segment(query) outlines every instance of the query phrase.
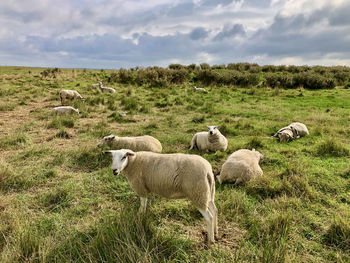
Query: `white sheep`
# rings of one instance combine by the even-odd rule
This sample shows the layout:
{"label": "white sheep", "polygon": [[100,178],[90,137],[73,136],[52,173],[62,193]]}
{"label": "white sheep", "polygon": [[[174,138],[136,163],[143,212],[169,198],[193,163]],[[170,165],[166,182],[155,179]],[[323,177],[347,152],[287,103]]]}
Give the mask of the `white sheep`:
{"label": "white sheep", "polygon": [[256,177],[263,175],[263,172],[259,165],[259,161],[265,157],[254,149],[252,151],[245,149],[240,150],[236,151],[230,155],[223,165],[219,176],[216,177],[219,183],[227,182],[230,183],[235,183],[237,184],[241,182],[246,182]]}
{"label": "white sheep", "polygon": [[161,154],[143,151],[139,152],[134,152],[128,149],[123,149],[115,151],[105,151],[104,153],[111,154],[113,159],[112,166],[113,175],[117,175],[122,171],[125,175],[133,190],[140,196],[141,204],[139,212],[145,213],[147,205],[147,196],[151,193],[164,197],[172,199],[188,198],[202,214],[207,224],[208,238],[209,244],[215,243],[214,232],[217,236],[218,231],[217,222],[217,209],[214,202],[215,192],[215,182],[214,177],[210,163],[200,156],[179,153],[173,154]]}
{"label": "white sheep", "polygon": [[94,88],[96,88],[100,87],[101,84],[102,86],[102,82],[100,82],[98,83],[90,85]]}
{"label": "white sheep", "polygon": [[193,87],[194,91],[198,91],[207,92],[206,89],[202,88],[198,88],[195,86]]}
{"label": "white sheep", "polygon": [[52,115],[56,115],[73,114],[79,114],[79,110],[74,108],[70,106],[58,106],[60,107],[56,107],[52,109],[51,113]]}
{"label": "white sheep", "polygon": [[289,126],[296,130],[298,135],[298,136],[303,137],[310,134],[309,133],[309,132],[305,124],[298,122],[294,122],[289,125]]}
{"label": "white sheep", "polygon": [[61,100],[61,104],[64,105],[67,99],[72,100],[76,99],[80,99],[82,100],[84,99],[77,91],[73,90],[61,90],[59,93],[60,98]]}
{"label": "white sheep", "polygon": [[191,150],[195,148],[199,149],[197,150],[213,151],[215,152],[219,150],[224,151],[226,151],[228,145],[228,141],[224,135],[222,135],[218,129],[218,126],[207,126],[209,130],[208,132],[199,132],[194,135],[191,141],[191,145],[190,148]]}
{"label": "white sheep", "polygon": [[102,84],[102,82],[99,82],[99,88],[100,88],[102,92],[106,92],[113,93],[115,92],[115,89],[108,87],[104,87]]}
{"label": "white sheep", "polygon": [[280,142],[286,142],[290,140],[296,139],[310,134],[305,124],[298,122],[294,122],[289,125],[278,130],[274,136],[280,140]]}
{"label": "white sheep", "polygon": [[108,136],[106,136],[99,142],[98,147],[102,147],[106,145],[110,148],[117,150],[118,149],[124,149],[122,148],[130,149],[134,151],[147,151],[156,152],[158,153],[162,151],[162,146],[160,142],[155,138],[151,136],[145,135],[146,136],[130,137],[119,137],[112,134]]}

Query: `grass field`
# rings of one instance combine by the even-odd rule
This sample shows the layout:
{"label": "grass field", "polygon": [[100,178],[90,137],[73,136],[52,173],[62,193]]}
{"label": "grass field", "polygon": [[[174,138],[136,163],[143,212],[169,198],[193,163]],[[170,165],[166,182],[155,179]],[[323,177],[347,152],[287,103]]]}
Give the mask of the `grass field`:
{"label": "grass field", "polygon": [[[350,262],[350,90],[340,86],[330,90],[274,89],[259,87],[241,88],[232,86],[206,87],[209,93],[194,93],[190,83],[165,87],[139,86],[105,83],[118,91],[113,94],[103,94],[90,86],[100,80],[100,74],[110,74],[114,71],[64,69],[54,78],[40,76],[41,68],[1,67],[0,72],[0,262]],[[176,152],[199,154],[188,149],[194,132],[206,130],[206,125],[220,125],[220,131],[230,140],[226,153],[198,153],[212,164],[215,174],[233,151],[243,148],[255,148],[267,157],[261,165],[265,176],[244,185],[217,185],[216,204],[219,210],[219,240],[213,247],[207,248],[204,241],[206,229],[204,219],[188,200],[167,200],[152,195],[146,216],[136,216],[140,201],[123,175],[112,176],[110,157],[103,155],[97,145],[101,138],[112,133],[122,136],[152,135],[161,141],[165,153]],[[54,117],[50,115],[51,108],[61,104],[57,93],[62,89],[75,89],[87,99],[83,102],[72,103],[82,112],[78,117]],[[294,121],[300,121],[308,126],[311,135],[282,145],[270,137],[276,131]],[[128,112],[126,117],[120,117],[116,111]]]}

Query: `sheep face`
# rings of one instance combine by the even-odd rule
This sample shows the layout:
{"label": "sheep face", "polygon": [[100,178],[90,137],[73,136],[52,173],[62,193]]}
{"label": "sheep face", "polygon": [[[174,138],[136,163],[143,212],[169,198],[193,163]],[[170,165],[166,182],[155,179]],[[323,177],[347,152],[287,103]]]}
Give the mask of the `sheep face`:
{"label": "sheep face", "polygon": [[106,136],[102,139],[98,145],[99,148],[103,147],[105,145],[110,145],[111,141],[113,141],[114,140],[116,136],[112,134],[108,136]]}
{"label": "sheep face", "polygon": [[291,138],[291,137],[288,133],[282,132],[283,133],[279,133],[278,135],[280,142],[288,142]]}
{"label": "sheep face", "polygon": [[129,156],[132,156],[136,154],[132,151],[127,149],[120,149],[122,150],[118,150],[104,151],[105,154],[110,154],[112,157],[112,171],[114,175],[117,175],[123,171],[128,164],[128,160]]}
{"label": "sheep face", "polygon": [[209,130],[209,132],[208,130],[209,135],[213,135],[218,133],[218,128],[217,130],[218,126],[207,126]]}

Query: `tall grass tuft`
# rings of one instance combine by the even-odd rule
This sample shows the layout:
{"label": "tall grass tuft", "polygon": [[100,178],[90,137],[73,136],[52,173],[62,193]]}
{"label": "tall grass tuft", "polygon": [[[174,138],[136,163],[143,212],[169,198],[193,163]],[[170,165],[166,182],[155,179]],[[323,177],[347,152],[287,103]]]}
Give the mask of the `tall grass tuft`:
{"label": "tall grass tuft", "polygon": [[262,234],[261,242],[262,246],[261,251],[260,262],[271,263],[282,263],[286,262],[288,250],[289,237],[291,229],[291,218],[289,214],[274,214],[270,220],[268,221]]}
{"label": "tall grass tuft", "polygon": [[264,146],[263,142],[262,142],[261,138],[256,137],[252,137],[245,145],[246,148],[248,149],[257,148],[255,149],[263,148]]}
{"label": "tall grass tuft", "polygon": [[336,217],[333,221],[326,233],[324,234],[323,239],[324,243],[328,245],[335,246],[341,249],[348,250],[349,252],[350,248],[350,225],[348,221],[346,221],[340,217]]}
{"label": "tall grass tuft", "polygon": [[190,262],[190,255],[194,252],[194,248],[189,241],[180,239],[174,235],[159,232],[154,224],[152,216],[138,216],[135,204],[131,204],[126,208],[122,208],[118,214],[103,218],[96,228],[89,232],[85,233],[78,233],[71,238],[62,242],[48,257],[48,262],[141,262],[149,263],[154,262],[164,262],[165,258],[169,262]]}
{"label": "tall grass tuft", "polygon": [[9,147],[19,146],[23,146],[29,144],[30,140],[28,136],[26,134],[22,133],[18,133],[12,135],[6,136],[0,139],[0,149],[5,149]]}
{"label": "tall grass tuft", "polygon": [[340,142],[337,142],[333,139],[328,139],[324,142],[323,142],[317,146],[316,150],[316,154],[319,156],[326,156],[339,157],[343,157],[350,156],[350,150]]}

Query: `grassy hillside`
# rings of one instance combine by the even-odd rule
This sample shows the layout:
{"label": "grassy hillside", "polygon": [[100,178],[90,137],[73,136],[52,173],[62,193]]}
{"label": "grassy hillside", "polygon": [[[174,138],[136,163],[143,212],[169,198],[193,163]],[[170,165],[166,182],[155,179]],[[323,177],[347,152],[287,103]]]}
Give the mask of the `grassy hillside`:
{"label": "grassy hillside", "polygon": [[[301,88],[283,89],[276,84],[273,88],[267,87],[264,71],[257,72],[258,79],[254,85],[235,86],[212,82],[205,83],[208,93],[193,93],[192,85],[205,85],[194,71],[176,85],[171,81],[144,82],[138,83],[136,77],[153,80],[147,71],[135,76],[134,71],[111,71],[62,69],[42,74],[44,68],[2,68],[0,70],[0,262],[241,262],[350,262],[350,91],[341,86],[332,89],[310,90]],[[206,125],[220,125],[220,130],[229,140],[228,152],[215,154],[200,152],[199,154],[209,161],[216,173],[230,154],[237,149],[254,147],[268,157],[262,164],[264,176],[245,185],[217,185],[216,204],[219,210],[219,241],[210,249],[204,243],[206,227],[201,215],[188,200],[167,200],[152,195],[146,216],[135,216],[140,202],[123,175],[112,176],[110,157],[103,155],[97,145],[102,137],[111,133],[122,136],[152,135],[160,140],[166,153],[179,152],[194,154],[198,152],[188,150],[192,136],[196,132],[206,130]],[[81,112],[79,117],[54,117],[50,115],[51,108],[60,105],[58,93],[63,88],[75,89],[86,98],[85,102],[74,102]],[[293,121],[305,122],[310,131],[310,136],[287,143],[279,143],[271,137],[274,132]],[[104,94],[90,85],[103,79],[105,85],[117,89],[115,94]],[[126,117],[119,117],[118,111],[128,112]],[[214,71],[225,75],[225,69],[218,68]],[[282,76],[286,73],[281,72],[273,73]]]}

